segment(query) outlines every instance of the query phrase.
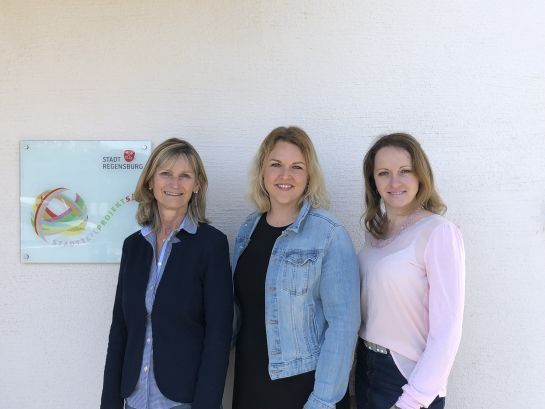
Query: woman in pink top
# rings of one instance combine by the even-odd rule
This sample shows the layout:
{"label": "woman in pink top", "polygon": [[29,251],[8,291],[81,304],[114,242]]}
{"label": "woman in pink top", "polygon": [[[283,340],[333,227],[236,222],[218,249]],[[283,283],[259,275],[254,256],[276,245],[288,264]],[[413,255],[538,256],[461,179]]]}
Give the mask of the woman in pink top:
{"label": "woman in pink top", "polygon": [[428,160],[420,145],[410,134],[397,133],[381,137],[375,142],[366,155],[363,162],[366,210],[363,217],[366,230],[365,244],[359,255],[361,282],[362,325],[357,349],[356,390],[358,409],[412,409],[423,408],[444,409],[447,381],[461,338],[464,297],[464,247],[459,229],[440,215],[447,209],[435,189],[432,171]]}

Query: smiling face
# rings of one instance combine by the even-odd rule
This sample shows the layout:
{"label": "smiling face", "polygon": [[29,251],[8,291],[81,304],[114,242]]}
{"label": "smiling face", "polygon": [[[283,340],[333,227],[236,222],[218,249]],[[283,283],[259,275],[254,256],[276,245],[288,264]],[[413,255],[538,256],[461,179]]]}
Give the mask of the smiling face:
{"label": "smiling face", "polygon": [[417,205],[415,198],[418,192],[419,186],[419,180],[413,169],[412,159],[408,151],[399,147],[391,146],[387,146],[378,150],[375,156],[373,177],[378,191],[384,202],[387,213],[400,215],[409,213],[414,210]]}
{"label": "smiling face", "polygon": [[283,209],[292,212],[296,210],[307,185],[308,179],[307,165],[302,151],[295,145],[291,143],[283,141],[278,141],[263,163],[263,179],[265,188],[269,195],[272,211],[277,211]]}
{"label": "smiling face", "polygon": [[192,194],[198,190],[195,173],[191,165],[185,156],[181,155],[158,166],[150,183],[160,214],[173,213],[177,216],[181,216],[186,214]]}

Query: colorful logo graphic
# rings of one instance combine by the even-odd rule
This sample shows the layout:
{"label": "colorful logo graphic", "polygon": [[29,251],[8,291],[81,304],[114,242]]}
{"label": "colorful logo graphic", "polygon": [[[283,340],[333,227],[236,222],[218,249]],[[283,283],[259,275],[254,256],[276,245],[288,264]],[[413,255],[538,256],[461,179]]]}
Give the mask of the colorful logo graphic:
{"label": "colorful logo graphic", "polygon": [[124,150],[124,158],[126,162],[132,162],[135,157],[135,151],[131,150]]}
{"label": "colorful logo graphic", "polygon": [[87,207],[82,197],[77,193],[62,187],[43,192],[37,196],[34,202],[31,220],[35,231],[37,235],[47,242],[53,239],[60,238],[68,239],[77,237],[85,233],[85,230],[88,219],[88,214]]}

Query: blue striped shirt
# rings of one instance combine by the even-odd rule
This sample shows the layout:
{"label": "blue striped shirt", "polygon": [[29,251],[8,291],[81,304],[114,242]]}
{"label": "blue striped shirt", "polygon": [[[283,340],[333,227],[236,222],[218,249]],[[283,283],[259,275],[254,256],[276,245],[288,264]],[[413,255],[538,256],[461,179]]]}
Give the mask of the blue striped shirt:
{"label": "blue striped shirt", "polygon": [[161,393],[157,385],[154,374],[153,363],[153,341],[151,319],[151,313],[155,299],[156,291],[161,279],[171,251],[173,242],[178,244],[179,240],[175,235],[182,229],[194,235],[197,230],[197,225],[189,217],[185,217],[177,230],[172,231],[163,244],[161,253],[157,256],[156,239],[156,235],[152,228],[148,226],[141,229],[141,233],[151,245],[153,249],[154,256],[152,261],[148,283],[145,295],[145,303],[148,314],[148,320],[146,324],[145,340],[142,364],[139,379],[134,391],[127,399],[127,404],[136,409],[170,409],[181,404],[181,403],[170,400]]}

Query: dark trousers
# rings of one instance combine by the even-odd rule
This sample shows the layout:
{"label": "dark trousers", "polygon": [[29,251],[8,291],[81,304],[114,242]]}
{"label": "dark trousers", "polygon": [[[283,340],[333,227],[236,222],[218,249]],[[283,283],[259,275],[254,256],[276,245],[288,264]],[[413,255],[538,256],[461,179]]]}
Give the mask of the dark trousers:
{"label": "dark trousers", "polygon": [[[403,392],[402,387],[408,382],[398,369],[390,353],[386,354],[377,353],[366,348],[360,337],[357,347],[357,358],[355,378],[355,384],[357,404],[357,409],[390,409],[396,402]],[[443,409],[445,405],[445,397],[437,397],[428,407],[428,409]]]}

